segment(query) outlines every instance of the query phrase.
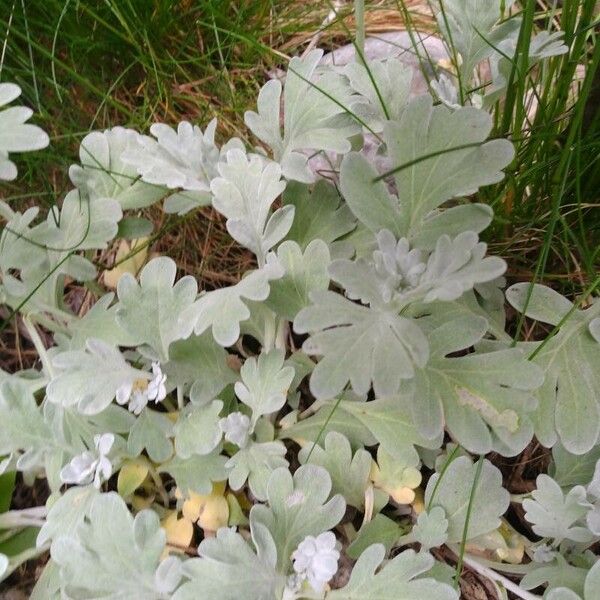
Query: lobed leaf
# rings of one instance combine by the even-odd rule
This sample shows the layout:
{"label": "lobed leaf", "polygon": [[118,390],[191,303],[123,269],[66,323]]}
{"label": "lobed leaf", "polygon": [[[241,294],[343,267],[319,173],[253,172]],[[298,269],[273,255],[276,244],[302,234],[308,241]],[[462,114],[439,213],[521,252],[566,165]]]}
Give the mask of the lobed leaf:
{"label": "lobed leaf", "polygon": [[261,599],[281,598],[285,584],[285,577],[276,570],[277,555],[273,540],[264,526],[255,523],[252,527],[252,539],[256,550],[239,534],[228,528],[218,530],[215,538],[207,538],[199,545],[199,552],[202,558],[189,560],[184,564],[183,572],[188,579],[174,595],[172,600],[195,600],[199,597],[209,597],[218,600],[237,600],[243,597]]}
{"label": "lobed leaf", "polygon": [[85,350],[77,350],[62,352],[56,355],[52,362],[58,373],[49,383],[46,390],[49,401],[66,407],[76,405],[79,411],[85,414],[97,414],[106,408],[113,400],[120,386],[132,384],[138,379],[150,379],[148,374],[130,366],[118,349],[100,340],[91,338],[87,340]]}
{"label": "lobed leaf", "polygon": [[363,507],[365,500],[365,491],[368,486],[372,460],[370,455],[365,449],[359,449],[353,455],[350,443],[344,435],[335,431],[330,431],[325,437],[323,446],[308,444],[303,447],[299,453],[298,457],[301,464],[313,464],[325,468],[331,478],[333,494],[339,494],[344,497],[348,505],[359,508]]}
{"label": "lobed leaf", "polygon": [[[461,542],[465,527],[467,527],[467,539],[472,539],[495,529],[500,525],[500,516],[504,514],[509,505],[509,493],[502,486],[502,476],[499,470],[488,461],[484,460],[479,480],[475,481],[476,467],[469,458],[462,456],[452,461],[443,474],[437,473],[430,478],[425,493],[425,503],[430,510],[437,506],[442,508],[448,521],[448,541],[452,543]],[[474,485],[473,498],[468,524],[466,524],[468,506]]]}
{"label": "lobed leaf", "polygon": [[72,165],[69,169],[69,176],[73,184],[89,199],[90,203],[101,204],[112,199],[118,202],[123,209],[137,209],[152,205],[166,194],[163,187],[148,184],[139,180],[136,168],[125,161],[124,156],[136,149],[141,136],[136,131],[120,127],[105,130],[91,132],[82,139],[79,151],[81,165]]}
{"label": "lobed leaf", "polygon": [[211,190],[214,196],[213,207],[227,218],[226,226],[229,233],[236,241],[253,252],[258,258],[260,264],[265,258],[270,249],[284,238],[291,226],[294,218],[294,207],[289,205],[271,212],[272,204],[282,193],[286,184],[281,178],[281,167],[276,162],[268,162],[258,155],[246,155],[242,150],[230,150],[226,156],[226,160],[219,165],[220,176],[213,179],[211,183]]}
{"label": "lobed leaf", "polygon": [[128,273],[124,274],[118,282],[117,291],[119,302],[116,314],[117,321],[122,328],[135,338],[138,344],[144,343],[150,346],[162,363],[169,359],[169,348],[172,343],[187,336],[187,328],[180,320],[180,314],[191,306],[197,296],[197,282],[192,276],[183,277],[174,286],[177,267],[174,261],[167,257],[158,257],[146,264],[140,274],[138,284],[133,276]]}
{"label": "lobed leaf", "polygon": [[283,96],[283,128],[280,127],[280,118],[282,86],[278,80],[270,80],[260,91],[257,103],[258,112],[249,111],[245,112],[245,123],[254,134],[271,148],[275,160],[281,164],[285,178],[308,183],[315,179],[308,167],[308,156],[302,152],[308,150],[320,150],[344,153],[350,149],[349,137],[359,129],[345,113],[344,106],[348,106],[349,90],[342,76],[332,71],[317,72],[317,66],[323,55],[322,50],[313,50],[302,58],[295,57],[290,60]]}
{"label": "lobed leaf", "polygon": [[328,399],[336,396],[349,381],[357,394],[366,394],[373,385],[377,397],[397,393],[402,379],[409,379],[414,376],[416,367],[423,367],[428,359],[429,350],[426,337],[415,322],[395,314],[357,305],[330,291],[319,291],[311,293],[313,304],[299,312],[294,322],[294,330],[298,333],[312,333],[302,348],[307,354],[322,356],[311,376],[310,383],[311,392],[318,399]]}
{"label": "lobed leaf", "polygon": [[[52,560],[59,565],[61,576],[61,592],[74,600],[97,597],[115,600],[123,600],[134,597],[143,600],[161,600],[179,584],[180,575],[165,580],[164,568],[160,570],[162,553],[165,547],[166,533],[161,529],[157,513],[145,509],[132,518],[124,501],[115,492],[97,495],[93,500],[89,512],[89,521],[84,521],[75,533],[60,536],[53,541],[51,551]],[[177,572],[177,564],[173,565],[173,559],[164,559],[172,565]]]}
{"label": "lobed leaf", "polygon": [[331,478],[325,469],[314,465],[305,465],[298,468],[293,476],[286,468],[278,468],[271,474],[267,488],[268,506],[257,504],[253,506],[250,512],[250,521],[253,528],[258,524],[263,526],[270,532],[277,550],[278,568],[285,569],[293,552],[304,538],[310,535],[315,536],[334,527],[341,519],[345,511],[345,503],[341,495],[335,495],[329,500],[331,489]]}
{"label": "lobed leaf", "polygon": [[536,403],[533,393],[544,382],[541,370],[527,361],[519,349],[509,349],[451,357],[447,356],[464,350],[476,344],[486,332],[488,325],[482,317],[465,317],[448,321],[433,330],[429,336],[432,355],[427,365],[416,372],[412,386],[403,390],[403,394],[417,399],[410,404],[415,425],[422,434],[429,437],[441,434],[444,425],[458,442],[471,452],[484,454],[494,450],[509,456],[518,454],[529,442],[533,434],[532,420]]}
{"label": "lobed leaf", "polygon": [[374,544],[362,553],[353,569],[349,583],[343,588],[329,592],[325,595],[327,600],[413,600],[417,598],[427,598],[431,600],[458,600],[458,592],[448,585],[429,577],[421,577],[433,567],[435,561],[432,556],[426,553],[417,554],[412,550],[407,550],[401,553],[385,564],[379,572],[375,572],[383,561],[385,550],[382,544]]}
{"label": "lobed leaf", "polygon": [[[591,450],[596,443],[600,434],[600,361],[599,342],[593,335],[594,323],[600,313],[600,302],[596,302],[586,309],[570,312],[572,305],[566,300],[543,286],[535,286],[526,314],[533,318],[548,319],[550,323],[562,323],[557,333],[547,341],[522,344],[523,350],[536,353],[533,362],[544,371],[545,381],[536,394],[540,405],[533,417],[536,435],[542,444],[551,447],[559,440],[568,451],[574,454],[583,454]],[[523,308],[526,295],[526,287],[519,284],[507,289],[507,299],[516,309]],[[570,316],[562,321],[568,311]]]}
{"label": "lobed leaf", "polygon": [[268,353],[262,352],[257,358],[251,357],[246,360],[240,371],[242,382],[236,382],[234,387],[237,397],[252,410],[252,428],[256,425],[258,418],[263,415],[268,415],[277,411],[282,408],[286,401],[287,394],[295,373],[294,368],[290,366],[284,366],[284,353],[279,350],[272,350]]}
{"label": "lobed leaf", "polygon": [[278,278],[283,274],[279,266],[271,263],[264,268],[252,271],[238,283],[232,286],[212,291],[203,295],[193,304],[179,315],[178,327],[187,328],[188,335],[193,330],[198,336],[211,327],[215,341],[220,345],[226,347],[233,345],[240,336],[240,322],[248,320],[251,314],[249,308],[244,300],[263,301],[268,297],[270,289],[269,280]]}
{"label": "lobed leaf", "polygon": [[281,279],[275,280],[271,283],[271,291],[266,303],[272,310],[285,319],[293,321],[300,310],[307,307],[310,303],[310,294],[314,291],[323,291],[327,289],[329,284],[329,275],[327,269],[330,262],[330,254],[326,243],[319,239],[314,239],[307,246],[303,254],[297,242],[287,241],[281,243],[277,251],[277,257],[285,272]]}

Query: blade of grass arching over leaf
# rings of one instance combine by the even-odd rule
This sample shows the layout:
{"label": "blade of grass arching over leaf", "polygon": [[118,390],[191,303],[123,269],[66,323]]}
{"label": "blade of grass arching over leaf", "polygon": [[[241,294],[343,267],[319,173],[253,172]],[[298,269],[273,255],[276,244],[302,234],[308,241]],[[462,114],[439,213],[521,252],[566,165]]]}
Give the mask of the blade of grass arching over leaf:
{"label": "blade of grass arching over leaf", "polygon": [[311,456],[315,448],[319,443],[329,423],[335,412],[338,408],[342,399],[343,391],[339,396],[326,419],[321,427],[318,432],[316,437],[306,458],[305,463],[306,465],[310,460]]}
{"label": "blade of grass arching over leaf", "polygon": [[[531,89],[538,99],[537,91],[535,88],[535,82],[529,77],[528,73],[522,73],[518,62],[515,58],[510,56],[484,36],[475,26],[473,28],[476,34],[480,37],[483,42],[491,48],[503,58],[511,65],[511,69],[515,70],[516,75],[519,79],[527,78],[531,81],[532,85]],[[531,128],[532,125],[528,120],[528,124]],[[515,130],[513,127],[513,134]]]}
{"label": "blade of grass arching over leaf", "polygon": [[20,311],[35,294],[54,273],[60,269],[60,267],[75,253],[70,252],[53,267],[47,274],[32,290],[16,308],[12,309],[9,314],[0,324],[0,333],[5,329],[14,316],[20,312]]}
{"label": "blade of grass arching over leaf", "polygon": [[459,590],[460,580],[462,573],[465,550],[468,537],[468,531],[472,510],[473,504],[482,470],[484,460],[484,456],[480,455],[476,465],[476,469],[475,474],[470,492],[462,538],[460,546],[460,550],[456,567],[455,578],[455,588]]}
{"label": "blade of grass arching over leaf", "polygon": [[433,158],[454,152],[467,149],[479,147],[495,139],[504,139],[502,138],[490,138],[482,142],[475,142],[459,145],[425,154],[414,159],[406,162],[387,171],[372,179],[372,183],[378,182],[401,171],[427,160]]}
{"label": "blade of grass arching over leaf", "polygon": [[552,338],[574,313],[577,310],[585,303],[587,299],[591,297],[594,292],[600,287],[600,274],[585,291],[581,295],[577,302],[573,303],[573,305],[570,309],[553,328],[539,346],[528,356],[528,360],[533,360],[542,350]]}
{"label": "blade of grass arching over leaf", "polygon": [[68,247],[55,247],[37,242],[18,232],[13,230],[6,225],[4,229],[19,239],[21,239],[30,244],[39,248],[52,252],[69,252],[74,250],[83,244],[89,234],[91,223],[91,212],[89,206],[89,198],[86,204],[88,208],[86,220],[86,227],[84,232],[82,238]]}
{"label": "blade of grass arching over leaf", "polygon": [[300,79],[318,91],[324,96],[330,100],[335,104],[344,110],[344,112],[354,119],[359,124],[364,127],[381,142],[381,137],[363,120],[345,105],[319,86],[305,77],[293,68],[288,68],[289,72],[293,73]]}
{"label": "blade of grass arching over leaf", "polygon": [[[340,17],[336,22],[339,22],[354,47],[357,60],[366,70],[374,90],[377,96],[383,112],[385,116],[389,119],[389,112],[370,68],[364,52],[365,31],[364,14],[364,0],[356,0],[356,7],[358,3],[362,3],[362,8],[356,16],[357,30],[358,37],[358,26],[362,27],[362,45],[358,43],[349,28],[345,23],[343,18]],[[326,1],[331,10],[338,16],[338,10],[331,0]],[[352,113],[346,109],[346,112],[354,117],[361,125],[366,126]],[[358,19],[362,14],[362,24],[359,25]],[[373,135],[377,135],[368,127],[367,128]]]}
{"label": "blade of grass arching over leaf", "polygon": [[20,194],[3,197],[2,200],[8,203],[15,200],[20,200],[28,198],[42,197],[44,196],[53,195],[53,192],[31,192],[33,193]]}
{"label": "blade of grass arching over leaf", "polygon": [[433,489],[432,494],[426,506],[426,510],[428,511],[435,498],[439,487],[448,468],[454,459],[455,459],[460,447],[459,445],[455,445],[451,452],[448,456],[440,472],[440,476],[436,481]]}

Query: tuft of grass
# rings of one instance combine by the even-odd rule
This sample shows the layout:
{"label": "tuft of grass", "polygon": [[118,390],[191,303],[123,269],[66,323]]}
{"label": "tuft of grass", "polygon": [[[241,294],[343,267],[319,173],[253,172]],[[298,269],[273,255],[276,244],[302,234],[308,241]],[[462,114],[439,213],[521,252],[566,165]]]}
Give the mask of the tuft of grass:
{"label": "tuft of grass", "polygon": [[[496,210],[496,225],[489,237],[498,241],[510,259],[512,277],[522,279],[548,282],[567,295],[576,296],[594,281],[600,264],[600,212],[599,208],[600,158],[600,75],[599,71],[600,51],[597,38],[600,21],[595,0],[579,0],[539,9],[534,2],[523,2],[519,15],[523,20],[523,27],[511,73],[506,100],[495,107],[495,136],[510,138],[515,143],[516,155],[505,181],[486,191],[486,199]],[[561,29],[570,52],[533,67],[528,63],[527,52],[531,32]]]}
{"label": "tuft of grass", "polygon": [[[310,43],[330,48],[351,42],[356,24],[351,3],[340,7],[331,0],[315,4],[304,0],[105,0],[101,2],[62,0],[28,3],[23,0],[8,0],[0,16],[0,29],[4,34],[0,80],[16,81],[23,89],[25,102],[38,109],[37,120],[50,134],[53,142],[46,151],[19,156],[20,178],[16,185],[3,185],[3,197],[14,204],[29,202],[32,197],[50,206],[70,188],[66,169],[76,158],[79,141],[91,129],[122,125],[145,131],[154,120],[174,124],[184,118],[202,124],[217,115],[220,135],[247,138],[242,115],[252,105],[269,69],[285,64],[287,56],[303,51]],[[481,192],[482,199],[495,207],[496,219],[487,236],[495,251],[509,258],[511,278],[544,280],[568,295],[577,295],[593,281],[600,261],[599,160],[600,139],[598,13],[595,0],[520,0],[505,18],[521,17],[524,23],[505,101],[496,104],[494,136],[512,138],[517,153],[504,181]],[[176,254],[182,265],[202,265],[202,269],[235,277],[247,265],[242,254],[231,247],[211,211],[203,211],[201,216],[192,214],[158,240],[156,248]],[[444,0],[375,0],[365,3],[364,21],[367,36],[391,29],[407,28],[411,34],[435,29],[431,10]],[[569,53],[533,67],[528,64],[527,49],[532,32],[563,29]],[[207,234],[224,237],[206,243]],[[429,56],[418,56],[424,65],[431,61]],[[465,98],[474,90],[461,89]]]}
{"label": "tuft of grass", "polygon": [[37,110],[36,121],[50,133],[53,142],[47,151],[21,157],[21,176],[15,194],[24,188],[37,192],[57,193],[68,188],[64,173],[75,157],[79,140],[90,130],[122,125],[144,130],[154,121],[175,123],[184,118],[204,124],[214,116],[220,118],[220,133],[225,136],[246,135],[239,115],[254,102],[259,86],[265,81],[265,71],[283,59],[274,51],[294,29],[294,12],[290,13],[287,34],[275,25],[292,2],[280,2],[277,6],[270,0],[239,2],[176,0],[107,0],[100,2],[69,0],[48,0],[36,3],[8,0],[0,14],[0,26],[6,47],[0,78],[18,83],[22,87],[24,100]]}
{"label": "tuft of grass", "polygon": [[[122,125],[146,132],[151,123],[161,121],[173,125],[185,119],[204,126],[213,116],[219,119],[218,136],[247,138],[242,113],[253,105],[270,68],[286,61],[287,54],[274,50],[306,27],[311,8],[288,0],[276,3],[271,0],[224,2],[220,0],[106,0],[100,2],[61,0],[27,3],[22,0],[7,0],[0,14],[0,39],[4,48],[0,62],[0,81],[14,81],[22,87],[24,102],[36,109],[34,120],[48,132],[52,142],[47,150],[19,156],[19,180],[0,186],[2,199],[21,210],[33,200],[48,207],[60,201],[69,188],[68,166],[77,160],[79,142],[88,131]],[[248,268],[248,257],[231,244],[224,228],[210,211],[194,214],[164,228],[162,211],[149,209],[159,235],[153,249],[174,255],[183,269],[193,273],[210,286],[225,285]]]}

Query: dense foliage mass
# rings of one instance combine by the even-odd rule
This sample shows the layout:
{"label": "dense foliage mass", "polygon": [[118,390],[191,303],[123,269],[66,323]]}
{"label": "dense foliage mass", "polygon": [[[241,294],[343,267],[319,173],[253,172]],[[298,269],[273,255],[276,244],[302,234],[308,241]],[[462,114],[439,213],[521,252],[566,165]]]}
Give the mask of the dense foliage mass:
{"label": "dense foliage mass", "polygon": [[[15,533],[37,526],[35,547],[0,555],[0,572],[6,578],[20,563],[49,549],[51,555],[32,598],[197,599],[457,600],[454,569],[440,560],[440,548],[488,579],[503,599],[507,589],[520,598],[540,598],[527,590],[539,588],[549,600],[594,599],[600,586],[600,566],[590,549],[600,538],[600,301],[583,309],[544,285],[515,284],[504,292],[505,261],[488,253],[478,235],[493,221],[491,208],[467,199],[481,187],[500,181],[514,154],[509,140],[488,138],[493,124],[488,109],[504,92],[519,33],[519,18],[501,21],[500,2],[451,1],[438,17],[441,30],[459,54],[459,71],[440,67],[432,86],[438,96],[410,94],[412,72],[396,59],[322,67],[320,50],[291,60],[285,81],[268,81],[244,121],[262,146],[248,149],[236,138],[219,147],[215,142],[216,120],[206,126],[154,124],[148,136],[121,127],[89,133],[81,143],[80,162],[68,170],[74,189],[44,215],[35,207],[20,213],[1,202],[0,211],[6,222],[0,242],[1,301],[20,319],[39,356],[40,368],[0,376],[0,450],[3,472],[19,471],[27,483],[44,476],[52,492],[46,507],[4,512],[0,526]],[[167,213],[184,214],[209,204],[224,217],[230,237],[256,256],[256,266],[232,286],[206,291],[190,275],[177,279],[177,265],[168,257],[153,257],[137,273],[142,241],[99,281],[119,281],[88,310],[74,310],[68,293],[98,277],[94,257],[114,241],[147,236],[149,224],[138,211],[160,202]],[[552,450],[553,464],[530,495],[512,497],[504,487],[501,472],[483,455],[517,456],[535,437]],[[44,147],[49,138],[28,121],[30,109],[15,106],[0,113],[0,178],[17,177],[8,153]],[[544,341],[517,343],[505,332],[505,300],[526,316],[555,327]],[[530,64],[566,50],[558,35],[540,34],[530,42]],[[511,502],[519,503],[532,532],[528,540],[505,519]],[[482,93],[475,73],[482,62],[489,66],[493,84]],[[17,85],[1,84],[1,105],[19,96]],[[376,152],[362,148],[365,137],[376,144]],[[87,283],[88,295],[100,288]]]}

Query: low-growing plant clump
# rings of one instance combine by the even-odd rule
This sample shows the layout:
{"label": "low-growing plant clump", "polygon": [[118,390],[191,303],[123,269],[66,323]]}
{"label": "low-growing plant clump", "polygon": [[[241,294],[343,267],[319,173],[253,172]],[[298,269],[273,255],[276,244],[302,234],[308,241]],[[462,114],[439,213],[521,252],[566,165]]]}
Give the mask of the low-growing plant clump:
{"label": "low-growing plant clump", "polygon": [[[594,600],[600,588],[600,567],[593,549],[600,539],[600,305],[587,293],[575,304],[546,285],[518,283],[505,289],[505,260],[489,254],[479,235],[493,222],[492,208],[471,198],[482,187],[500,182],[515,153],[510,140],[490,137],[494,108],[507,92],[523,34],[519,17],[505,14],[510,2],[447,0],[436,17],[451,54],[447,65],[433,65],[432,94],[411,95],[412,71],[398,59],[367,60],[358,43],[355,61],[343,67],[323,65],[320,49],[290,60],[285,81],[267,81],[244,121],[261,145],[250,149],[236,137],[219,146],[215,141],[216,119],[206,126],[154,124],[147,135],[121,127],[89,133],[81,142],[79,163],[68,169],[73,189],[43,216],[35,205],[21,213],[1,202],[0,293],[9,321],[16,316],[39,358],[35,367],[0,375],[0,449],[3,478],[16,471],[27,485],[46,478],[51,494],[46,505],[0,513],[1,542],[13,541],[13,552],[0,553],[0,577],[6,578],[26,560],[51,553],[31,598],[322,600],[457,600],[463,567],[474,571],[498,597]],[[255,267],[230,287],[200,291],[194,276],[177,277],[177,263],[165,256],[143,259],[152,239],[152,225],[140,211],[161,202],[165,213],[183,215],[209,205],[223,217],[232,240],[255,255]],[[13,180],[18,172],[8,153],[44,148],[49,137],[30,123],[31,109],[13,105],[0,112],[0,178]],[[510,494],[498,465],[528,448],[534,438],[553,453],[549,471],[538,475],[534,491]],[[531,68],[568,51],[559,33],[540,32],[529,41],[527,60]],[[545,339],[522,342],[507,333],[506,303],[523,316],[549,325]],[[98,277],[97,256],[118,239],[117,260]],[[1,106],[18,98],[19,86],[0,83]],[[491,83],[480,81],[483,66]]]}

